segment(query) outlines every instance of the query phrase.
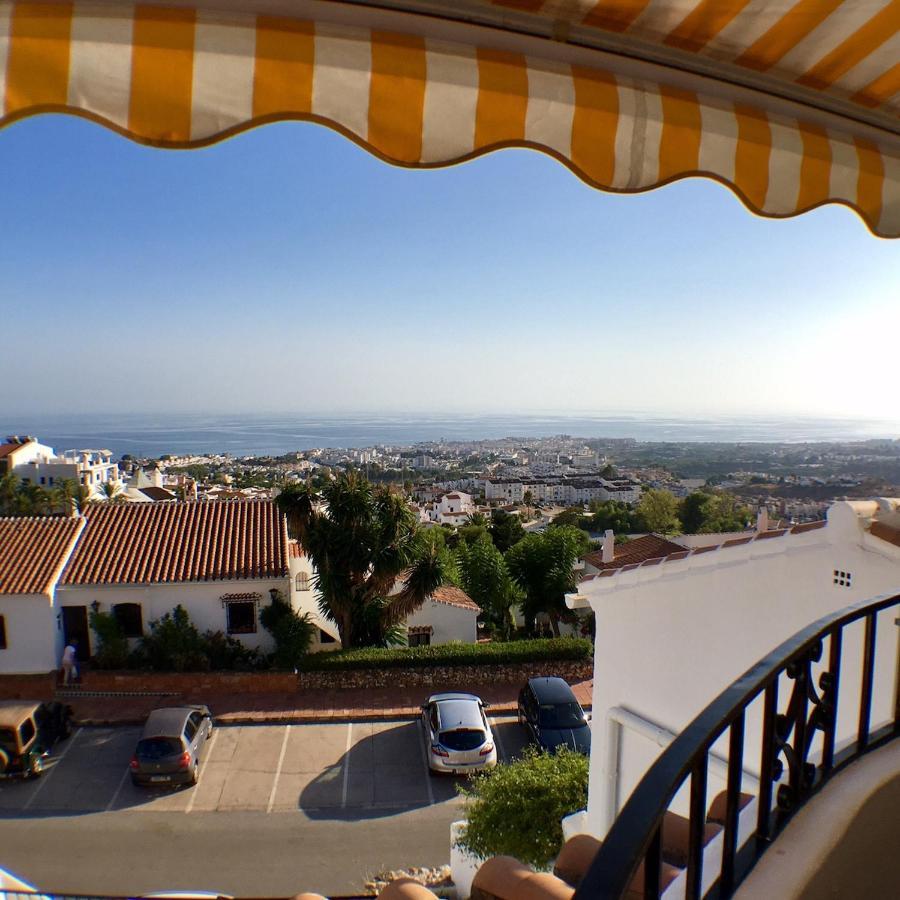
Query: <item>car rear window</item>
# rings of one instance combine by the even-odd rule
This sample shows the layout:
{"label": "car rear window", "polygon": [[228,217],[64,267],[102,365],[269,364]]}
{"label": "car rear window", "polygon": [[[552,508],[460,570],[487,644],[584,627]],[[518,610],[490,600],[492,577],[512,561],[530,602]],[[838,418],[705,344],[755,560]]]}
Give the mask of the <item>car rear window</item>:
{"label": "car rear window", "polygon": [[439,741],[442,746],[450,750],[463,751],[476,749],[484,743],[486,737],[484,731],[472,729],[468,730],[457,730],[441,732],[439,736]]}
{"label": "car rear window", "polygon": [[180,754],[182,750],[181,744],[177,739],[162,737],[142,739],[137,746],[136,755],[139,759],[150,760],[156,760]]}
{"label": "car rear window", "polygon": [[17,743],[16,734],[13,729],[5,727],[0,728],[0,745],[9,750],[16,752],[17,750]]}
{"label": "car rear window", "polygon": [[554,704],[541,704],[539,708],[539,723],[542,727],[551,728],[574,728],[584,726],[586,722],[582,709],[577,702]]}

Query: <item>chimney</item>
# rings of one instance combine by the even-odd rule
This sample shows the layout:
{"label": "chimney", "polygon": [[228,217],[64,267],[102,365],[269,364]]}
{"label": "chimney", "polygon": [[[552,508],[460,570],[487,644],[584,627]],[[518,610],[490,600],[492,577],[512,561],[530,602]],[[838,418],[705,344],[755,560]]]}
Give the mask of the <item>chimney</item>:
{"label": "chimney", "polygon": [[758,508],[756,524],[756,529],[757,533],[762,533],[768,531],[769,526],[767,506],[763,505]]}
{"label": "chimney", "polygon": [[615,539],[614,530],[608,529],[604,532],[604,537],[602,543],[602,563],[610,563],[614,561],[615,547]]}

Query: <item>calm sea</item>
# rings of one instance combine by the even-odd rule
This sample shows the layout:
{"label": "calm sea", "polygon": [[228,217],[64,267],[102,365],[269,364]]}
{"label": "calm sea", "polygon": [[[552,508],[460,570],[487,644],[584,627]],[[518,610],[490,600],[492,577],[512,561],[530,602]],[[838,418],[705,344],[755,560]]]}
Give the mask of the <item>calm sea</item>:
{"label": "calm sea", "polygon": [[405,445],[421,441],[487,439],[508,437],[539,437],[563,434],[591,438],[632,438],[640,441],[785,442],[857,440],[900,437],[900,423],[838,419],[756,418],[713,418],[677,419],[658,416],[617,414],[436,416],[370,415],[315,416],[302,414],[211,416],[189,415],[41,416],[11,417],[0,412],[0,438],[10,434],[32,434],[58,450],[77,448],[109,448],[116,455],[146,456],[229,453],[235,456],[277,454],[318,447],[348,448],[375,445]]}

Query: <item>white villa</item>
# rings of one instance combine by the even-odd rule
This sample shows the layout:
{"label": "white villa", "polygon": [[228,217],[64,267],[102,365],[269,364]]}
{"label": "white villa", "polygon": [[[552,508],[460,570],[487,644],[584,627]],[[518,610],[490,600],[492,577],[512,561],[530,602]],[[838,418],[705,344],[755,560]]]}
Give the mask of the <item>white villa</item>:
{"label": "white villa", "polygon": [[90,489],[93,494],[100,494],[101,484],[121,482],[121,476],[118,464],[111,461],[112,454],[110,450],[69,450],[57,455],[53,448],[42,444],[32,437],[11,436],[0,448],[0,475],[11,471],[24,482],[50,489],[64,480],[73,480]]}
{"label": "white villa", "polygon": [[0,518],[0,673],[43,673],[57,668],[65,642],[77,637],[80,657],[89,658],[92,649],[89,610],[114,613],[128,638],[140,638],[151,621],[182,604],[199,630],[218,630],[236,638],[249,647],[268,649],[272,639],[259,623],[259,607],[270,602],[272,591],[280,591],[286,599],[292,597],[288,563],[288,542],[285,520],[271,501],[90,504],[83,515],[72,518]]}
{"label": "white villa", "polygon": [[[596,616],[591,768],[588,811],[568,821],[568,828],[603,838],[631,792],[665,746],[730,683],[801,628],[854,602],[897,593],[900,583],[900,500],[894,499],[837,502],[829,508],[826,520],[782,529],[754,532],[691,548],[672,549],[659,542],[657,553],[637,560],[611,559],[583,576],[577,594],[567,598],[572,609],[590,608]],[[863,622],[846,627],[841,672],[836,752],[856,739],[859,711]],[[874,674],[892,672],[899,654],[895,609],[878,614]],[[720,740],[713,748],[708,797],[723,789],[727,748]],[[884,690],[872,700],[872,730],[893,719],[894,692]],[[748,709],[746,747],[761,746],[761,702]],[[744,791],[752,794],[759,776],[757,751],[745,754]],[[671,809],[686,815],[688,801],[682,790]],[[755,801],[746,808],[747,819],[755,816]],[[811,753],[821,752],[821,737]]]}

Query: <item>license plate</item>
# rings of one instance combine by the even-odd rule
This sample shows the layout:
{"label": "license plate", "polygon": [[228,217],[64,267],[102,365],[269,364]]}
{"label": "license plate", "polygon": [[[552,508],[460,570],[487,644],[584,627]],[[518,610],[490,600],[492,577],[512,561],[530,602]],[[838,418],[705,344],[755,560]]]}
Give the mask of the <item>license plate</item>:
{"label": "license plate", "polygon": [[151,782],[167,782],[170,780],[170,776],[166,775],[155,775],[150,778]]}

